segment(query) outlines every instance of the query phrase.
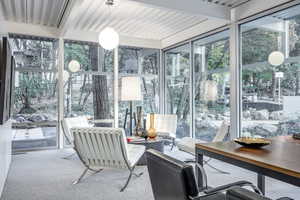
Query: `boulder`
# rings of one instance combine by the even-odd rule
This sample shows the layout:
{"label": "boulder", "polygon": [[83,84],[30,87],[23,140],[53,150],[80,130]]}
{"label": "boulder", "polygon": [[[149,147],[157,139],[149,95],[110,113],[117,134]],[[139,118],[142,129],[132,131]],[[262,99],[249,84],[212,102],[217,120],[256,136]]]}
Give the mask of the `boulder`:
{"label": "boulder", "polygon": [[48,118],[43,114],[35,114],[31,115],[28,119],[29,121],[34,122],[42,122],[47,120]]}
{"label": "boulder", "polygon": [[247,111],[243,111],[243,119],[251,119],[251,114],[250,110],[245,110]]}
{"label": "boulder", "polygon": [[196,120],[195,129],[196,127],[196,134],[195,132],[196,137],[206,141],[211,141],[213,139],[217,132],[218,128],[217,124],[212,120]]}
{"label": "boulder", "polygon": [[14,118],[16,122],[21,123],[27,122],[26,117],[22,115],[19,115]]}
{"label": "boulder", "polygon": [[269,118],[269,119],[274,120],[280,120],[278,121],[283,120],[283,112],[281,111],[274,111],[270,113]]}
{"label": "boulder", "polygon": [[254,114],[252,116],[254,120],[269,120],[269,114],[268,110],[264,109],[264,110],[253,111],[252,113]]}
{"label": "boulder", "polygon": [[278,127],[274,125],[270,124],[258,124],[251,130],[247,130],[253,134],[251,135],[256,135],[264,137],[268,137],[277,136],[278,134]]}

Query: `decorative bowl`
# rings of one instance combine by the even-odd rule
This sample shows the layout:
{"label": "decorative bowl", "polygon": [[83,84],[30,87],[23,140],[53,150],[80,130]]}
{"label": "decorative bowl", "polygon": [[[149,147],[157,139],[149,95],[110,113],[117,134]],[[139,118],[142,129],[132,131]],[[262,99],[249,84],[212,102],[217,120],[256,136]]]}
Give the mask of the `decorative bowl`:
{"label": "decorative bowl", "polygon": [[243,146],[248,147],[254,148],[258,148],[271,144],[271,141],[263,138],[258,138],[244,137],[240,137],[242,138],[238,138],[233,141]]}

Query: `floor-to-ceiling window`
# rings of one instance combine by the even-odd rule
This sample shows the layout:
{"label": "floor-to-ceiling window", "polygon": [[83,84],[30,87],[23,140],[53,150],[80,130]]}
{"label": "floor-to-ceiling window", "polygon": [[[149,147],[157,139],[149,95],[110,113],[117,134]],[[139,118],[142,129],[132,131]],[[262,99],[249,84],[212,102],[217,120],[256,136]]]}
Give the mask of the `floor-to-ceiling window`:
{"label": "floor-to-ceiling window", "polygon": [[57,121],[58,117],[57,78],[57,41],[53,39],[37,37],[33,37],[17,35],[10,35],[10,41],[15,60],[13,82],[13,103],[12,110],[14,122],[13,123],[13,150],[20,150],[50,147],[55,147],[57,143]]}
{"label": "floor-to-ceiling window", "polygon": [[165,89],[166,107],[166,114],[176,114],[178,119],[177,126],[176,137],[179,138],[190,136],[191,121],[190,106],[190,72],[191,74],[190,65],[190,44],[186,44],[166,51],[164,56],[165,60],[165,81],[166,85]]}
{"label": "floor-to-ceiling window", "polygon": [[[65,61],[64,70],[64,115],[68,117],[77,116],[86,116],[91,119],[95,120],[95,122],[103,120],[113,120],[113,52],[102,49],[97,43],[91,43],[66,40],[64,44],[64,63]],[[76,61],[80,64],[80,68],[75,70],[72,67],[72,62]]]}
{"label": "floor-to-ceiling window", "polygon": [[224,31],[219,33],[203,38],[193,42],[194,76],[194,122],[195,126],[194,137],[206,141],[212,141],[215,136],[221,127],[222,123],[226,123],[229,124],[230,120],[230,83],[229,60],[229,40],[228,31]]}
{"label": "floor-to-ceiling window", "polygon": [[[141,91],[141,99],[133,101],[133,109],[136,113],[136,106],[142,106],[142,108],[144,115],[148,113],[159,113],[159,49],[153,49],[133,47],[121,46],[119,48],[119,87],[120,91],[122,91],[122,87],[127,88],[129,97],[130,90],[129,85],[122,85],[122,77],[133,77],[138,79],[139,88]],[[119,126],[123,128],[126,111],[127,108],[129,108],[129,101],[122,101],[122,92],[119,92]],[[129,124],[129,119],[126,120]]]}
{"label": "floor-to-ceiling window", "polygon": [[242,135],[247,136],[270,137],[280,135],[285,135],[300,131],[300,108],[299,104],[300,98],[300,65],[299,61],[300,43],[300,7],[296,6],[270,15],[241,25],[241,37],[242,69],[241,73],[242,101]]}

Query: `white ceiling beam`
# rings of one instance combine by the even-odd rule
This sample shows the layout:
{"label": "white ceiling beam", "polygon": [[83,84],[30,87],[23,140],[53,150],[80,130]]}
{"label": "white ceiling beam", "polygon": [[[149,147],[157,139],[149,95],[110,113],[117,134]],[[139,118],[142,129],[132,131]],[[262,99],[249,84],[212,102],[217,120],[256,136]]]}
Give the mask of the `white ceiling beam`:
{"label": "white ceiling beam", "polygon": [[8,33],[22,34],[29,35],[44,37],[57,38],[59,37],[59,32],[57,28],[50,27],[38,25],[29,24],[25,23],[19,23],[6,21],[2,21],[1,23],[0,21],[0,27],[4,26],[5,28],[5,32]]}
{"label": "white ceiling beam", "polygon": [[189,14],[202,16],[211,19],[216,19],[229,21],[230,19],[230,8],[223,6],[211,3],[198,0],[129,0],[138,3],[143,4],[147,6],[166,9],[169,10],[175,10],[181,12],[187,13]]}
{"label": "white ceiling beam", "polygon": [[[161,49],[161,42],[160,40],[146,39],[133,37],[124,35],[120,35],[120,45],[125,46],[141,47],[148,48],[152,48]],[[68,30],[65,34],[63,38],[66,39],[84,41],[89,42],[93,42],[98,43],[98,39],[99,33],[97,32],[86,31],[74,30]]]}

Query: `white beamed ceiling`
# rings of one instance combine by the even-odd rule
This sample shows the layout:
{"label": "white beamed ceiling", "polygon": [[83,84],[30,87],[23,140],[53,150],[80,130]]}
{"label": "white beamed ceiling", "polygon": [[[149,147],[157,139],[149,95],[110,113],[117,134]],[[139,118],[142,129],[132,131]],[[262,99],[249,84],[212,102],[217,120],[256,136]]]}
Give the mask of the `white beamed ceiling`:
{"label": "white beamed ceiling", "polygon": [[149,39],[161,40],[170,36],[171,35],[196,25],[208,19],[204,17],[183,13],[172,10],[168,10],[164,9],[147,7],[130,1],[122,0],[118,0],[110,12],[103,0],[87,0],[82,5],[81,13],[79,13],[77,18],[74,23],[75,25],[75,29],[86,31],[100,32],[105,26],[113,26],[117,31],[123,35],[134,37]]}
{"label": "white beamed ceiling", "polygon": [[[134,41],[140,41],[144,38],[149,43],[161,44],[164,47],[188,38],[230,23],[227,18],[223,20],[212,15],[200,13],[194,13],[198,10],[192,7],[202,6],[200,10],[207,5],[213,11],[215,6],[216,10],[229,12],[232,9],[242,8],[241,14],[245,15],[248,7],[251,3],[255,6],[259,4],[260,0],[184,0],[190,7],[192,12],[181,10],[171,9],[166,6],[159,7],[159,5],[167,5],[154,2],[158,0],[127,0],[115,0],[115,4],[110,12],[105,4],[105,0],[0,0],[0,20],[8,27],[8,31],[17,30],[22,32],[27,23],[35,27],[33,33],[38,33],[40,29],[46,28],[44,32],[51,34],[56,32],[59,37],[69,36],[73,35],[72,39],[90,40],[91,37],[95,42],[97,34],[106,26],[111,26],[117,30],[122,37],[127,39],[130,44],[134,45]],[[286,0],[265,0],[273,2],[276,1],[281,2]],[[31,30],[27,29],[24,33],[29,34]],[[173,0],[159,0],[166,2]],[[170,8],[177,8],[174,5]],[[85,35],[80,33],[89,33]],[[177,0],[178,4],[182,3]],[[267,10],[267,2],[265,6]],[[135,38],[138,40],[131,40]]]}
{"label": "white beamed ceiling", "polygon": [[27,23],[46,26],[54,27],[58,27],[63,14],[64,9],[67,5],[68,0],[0,0],[0,6],[2,14],[3,14],[4,20],[23,23]]}

